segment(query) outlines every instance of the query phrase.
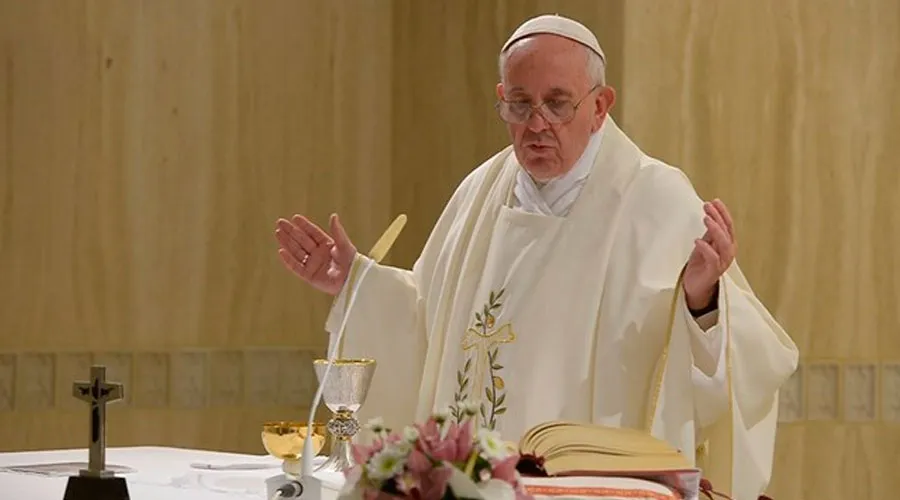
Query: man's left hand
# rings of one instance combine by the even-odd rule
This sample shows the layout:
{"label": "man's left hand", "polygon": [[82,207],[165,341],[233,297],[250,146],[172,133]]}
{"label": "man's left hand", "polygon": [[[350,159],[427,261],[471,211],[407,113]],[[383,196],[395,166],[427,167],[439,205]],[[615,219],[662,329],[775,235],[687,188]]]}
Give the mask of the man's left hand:
{"label": "man's left hand", "polygon": [[688,307],[693,310],[700,310],[706,308],[716,299],[715,295],[719,279],[730,266],[736,255],[737,245],[734,235],[732,219],[724,203],[717,199],[711,202],[704,203],[704,223],[707,229],[703,237],[695,241],[695,246],[690,256],[684,273],[683,284]]}

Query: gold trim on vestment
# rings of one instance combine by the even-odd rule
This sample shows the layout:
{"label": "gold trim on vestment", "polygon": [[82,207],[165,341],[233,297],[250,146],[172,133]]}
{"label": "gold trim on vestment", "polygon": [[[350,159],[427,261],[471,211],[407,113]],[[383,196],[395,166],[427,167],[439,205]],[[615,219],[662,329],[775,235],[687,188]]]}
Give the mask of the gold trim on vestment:
{"label": "gold trim on vestment", "polygon": [[[362,366],[370,365],[375,363],[374,359],[361,358],[355,359],[354,358],[348,359],[338,358],[334,359],[332,364],[339,366],[359,365]],[[313,363],[318,365],[329,364],[329,360],[325,359],[316,359]]]}
{"label": "gold trim on vestment", "polygon": [[669,351],[669,347],[672,337],[677,308],[678,299],[686,266],[682,268],[676,281],[673,298],[671,302],[669,315],[665,337],[663,350],[657,362],[655,369],[655,380],[650,392],[650,397],[648,406],[645,416],[645,429],[648,433],[652,433],[652,428],[661,392]]}
{"label": "gold trim on vestment", "polygon": [[[725,345],[726,381],[728,396],[728,411],[726,416],[729,426],[729,458],[728,477],[719,479],[726,479],[726,485],[716,487],[720,490],[730,494],[733,481],[734,450],[732,441],[733,437],[734,403],[732,378],[733,358],[731,350],[730,311],[730,305],[728,295],[728,288],[722,276],[720,286],[722,297],[723,307],[720,307],[720,312],[724,312],[724,325],[723,332]],[[645,427],[647,432],[651,433],[661,392],[677,310],[678,300],[683,284],[685,266],[680,272],[675,286],[674,295],[671,303],[664,347],[656,366],[654,383],[650,392],[650,399],[645,417]],[[723,445],[717,442],[711,444],[708,438],[696,447],[695,463],[699,464],[701,458],[709,458],[713,447],[717,444]],[[708,427],[720,425],[724,419],[720,420]]]}

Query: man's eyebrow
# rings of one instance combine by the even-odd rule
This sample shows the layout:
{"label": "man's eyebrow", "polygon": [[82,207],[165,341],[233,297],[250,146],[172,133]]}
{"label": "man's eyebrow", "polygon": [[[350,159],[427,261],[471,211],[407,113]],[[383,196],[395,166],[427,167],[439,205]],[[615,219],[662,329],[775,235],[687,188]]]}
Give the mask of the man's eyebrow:
{"label": "man's eyebrow", "polygon": [[[552,87],[547,94],[554,97],[564,96],[569,97],[573,97],[573,93],[566,89],[559,87]],[[525,93],[524,88],[519,86],[513,86],[508,90],[507,94]]]}
{"label": "man's eyebrow", "polygon": [[549,95],[556,96],[560,96],[573,97],[573,95],[571,91],[558,87],[554,87],[550,89]]}

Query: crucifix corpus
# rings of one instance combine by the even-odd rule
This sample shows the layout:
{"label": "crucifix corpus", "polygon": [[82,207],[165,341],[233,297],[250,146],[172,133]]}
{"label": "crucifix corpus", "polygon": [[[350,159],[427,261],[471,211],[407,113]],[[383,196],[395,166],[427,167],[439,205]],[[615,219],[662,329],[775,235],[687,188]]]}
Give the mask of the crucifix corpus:
{"label": "crucifix corpus", "polygon": [[129,495],[127,485],[123,477],[116,477],[112,472],[105,469],[106,433],[106,405],[124,398],[124,390],[122,384],[106,382],[106,367],[94,365],[91,369],[91,378],[89,382],[76,382],[73,386],[73,396],[90,404],[90,435],[88,468],[80,471],[78,476],[70,476],[63,500],[129,500]]}

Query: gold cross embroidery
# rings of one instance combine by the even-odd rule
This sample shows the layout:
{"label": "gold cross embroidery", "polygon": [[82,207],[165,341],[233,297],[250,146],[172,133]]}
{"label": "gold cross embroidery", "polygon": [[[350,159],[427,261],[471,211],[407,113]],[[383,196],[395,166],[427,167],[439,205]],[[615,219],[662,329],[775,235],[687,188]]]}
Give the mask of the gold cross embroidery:
{"label": "gold cross embroidery", "polygon": [[[488,300],[481,311],[475,312],[473,326],[467,329],[463,335],[461,347],[464,352],[465,363],[463,368],[457,372],[457,390],[454,395],[455,402],[459,403],[466,399],[472,402],[480,401],[479,410],[484,426],[495,429],[498,417],[506,412],[505,399],[506,399],[505,382],[500,374],[504,367],[499,363],[499,345],[513,342],[516,337],[509,322],[495,329],[496,319],[502,308],[501,298],[506,290],[502,289],[497,292],[490,292]],[[475,371],[471,372],[473,357],[475,362]],[[458,420],[461,415],[455,415]]]}
{"label": "gold cross embroidery", "polygon": [[[487,370],[497,363],[490,352],[500,344],[511,343],[516,339],[510,324],[506,323],[497,329],[484,333],[472,328],[467,329],[462,341],[462,349],[466,351],[475,350],[475,379],[477,385],[473,389],[473,398],[479,398],[481,388],[485,386],[484,377]],[[499,376],[492,374],[491,385],[500,385],[499,389],[503,389],[504,382]]]}

